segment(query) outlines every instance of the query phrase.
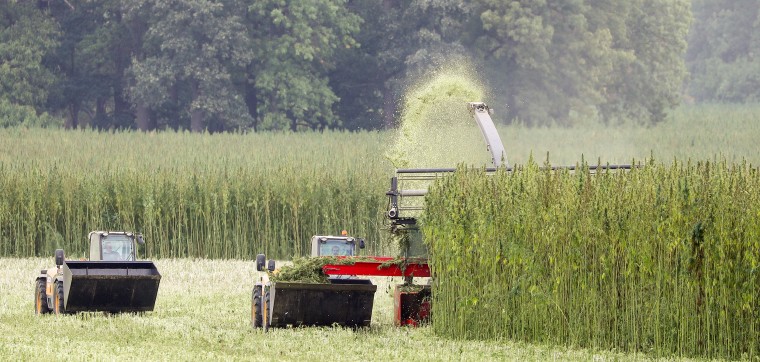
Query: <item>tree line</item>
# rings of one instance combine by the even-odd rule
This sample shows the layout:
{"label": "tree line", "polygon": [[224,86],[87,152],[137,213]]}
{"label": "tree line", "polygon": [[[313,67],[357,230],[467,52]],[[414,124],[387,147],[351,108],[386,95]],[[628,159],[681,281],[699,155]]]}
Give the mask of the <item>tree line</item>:
{"label": "tree line", "polygon": [[503,121],[539,125],[570,125],[590,117],[605,122],[631,121],[647,124],[659,123],[686,95],[697,100],[756,101],[758,64],[752,49],[758,49],[758,3],[746,0],[587,0],[458,1],[452,0],[301,0],[41,0],[33,1],[7,0],[0,3],[0,127],[20,124],[108,129],[186,129],[194,131],[266,130],[379,129],[393,127],[405,89],[449,63],[466,63],[491,91],[490,99]]}

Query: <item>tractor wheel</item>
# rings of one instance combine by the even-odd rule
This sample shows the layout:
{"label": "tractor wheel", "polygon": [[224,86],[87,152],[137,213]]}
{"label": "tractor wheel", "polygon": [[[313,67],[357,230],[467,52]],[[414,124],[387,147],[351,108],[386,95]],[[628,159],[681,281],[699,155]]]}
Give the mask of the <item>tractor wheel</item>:
{"label": "tractor wheel", "polygon": [[54,311],[56,315],[60,315],[65,313],[64,296],[64,292],[62,283],[58,282],[55,287],[54,302]]}
{"label": "tractor wheel", "polygon": [[264,271],[265,269],[266,259],[265,254],[257,254],[256,259],[256,270],[259,271]]}
{"label": "tractor wheel", "polygon": [[47,303],[46,292],[46,281],[42,279],[37,279],[35,286],[35,314],[44,314],[51,313]]}
{"label": "tractor wheel", "polygon": [[265,290],[263,296],[261,305],[262,325],[265,332],[269,329],[271,322],[271,317],[269,311],[271,310],[269,305],[270,301],[270,293],[268,288],[264,288]]}
{"label": "tractor wheel", "polygon": [[252,293],[251,316],[251,324],[254,329],[262,327],[262,315],[261,298],[261,294],[262,286],[256,285],[253,289]]}

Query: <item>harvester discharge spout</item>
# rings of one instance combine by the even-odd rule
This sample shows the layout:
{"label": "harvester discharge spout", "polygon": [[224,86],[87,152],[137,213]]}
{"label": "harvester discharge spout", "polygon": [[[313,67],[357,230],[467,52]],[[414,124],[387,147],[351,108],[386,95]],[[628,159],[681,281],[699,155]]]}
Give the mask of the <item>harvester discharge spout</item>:
{"label": "harvester discharge spout", "polygon": [[[416,224],[416,217],[423,207],[420,203],[411,202],[406,205],[402,205],[402,198],[419,200],[427,194],[427,184],[444,175],[455,172],[456,168],[409,168],[409,169],[396,169],[396,176],[391,178],[391,188],[386,194],[389,198],[389,208],[386,215],[391,221],[391,229],[395,231],[398,227],[409,226],[413,229]],[[510,170],[505,149],[491,116],[492,110],[483,102],[468,102],[467,107],[478,126],[491,156],[493,167],[486,168],[486,172],[494,172],[501,167]],[[410,184],[417,188],[405,188]]]}
{"label": "harvester discharge spout", "polygon": [[468,109],[475,119],[480,129],[486,143],[488,149],[492,156],[492,161],[495,167],[499,167],[503,165],[508,167],[508,163],[505,150],[499,135],[490,116],[492,112],[490,108],[483,102],[468,102]]}

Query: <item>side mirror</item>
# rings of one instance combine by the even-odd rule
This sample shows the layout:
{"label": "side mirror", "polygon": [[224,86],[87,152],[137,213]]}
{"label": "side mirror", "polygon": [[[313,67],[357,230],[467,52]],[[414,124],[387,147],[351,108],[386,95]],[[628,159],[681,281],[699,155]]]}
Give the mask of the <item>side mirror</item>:
{"label": "side mirror", "polygon": [[266,261],[265,254],[258,254],[256,257],[256,270],[259,271],[264,271]]}
{"label": "side mirror", "polygon": [[145,243],[145,242],[142,235],[140,233],[137,237],[137,241],[139,245],[144,245]]}
{"label": "side mirror", "polygon": [[64,262],[64,250],[62,249],[57,249],[55,252],[55,260],[56,266],[60,267]]}
{"label": "side mirror", "polygon": [[275,266],[275,260],[271,259],[270,259],[268,263],[267,268],[270,272],[272,272],[274,271],[276,267]]}
{"label": "side mirror", "polygon": [[365,243],[364,239],[359,239],[359,247],[360,249],[364,249],[365,247]]}

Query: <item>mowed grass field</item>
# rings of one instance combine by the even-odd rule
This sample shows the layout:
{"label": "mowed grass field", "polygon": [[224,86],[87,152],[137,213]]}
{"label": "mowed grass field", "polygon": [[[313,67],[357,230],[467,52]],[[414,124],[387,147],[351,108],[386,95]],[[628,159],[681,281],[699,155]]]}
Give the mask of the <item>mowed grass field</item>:
{"label": "mowed grass field", "polygon": [[642,354],[620,354],[615,352],[528,344],[505,341],[463,341],[441,338],[434,335],[430,327],[414,328],[397,328],[392,323],[392,286],[400,281],[390,278],[372,278],[378,288],[374,303],[372,327],[356,330],[342,327],[273,329],[268,332],[252,329],[250,323],[250,303],[251,289],[258,275],[252,261],[224,260],[161,259],[154,261],[162,276],[155,310],[141,315],[128,314],[108,315],[97,313],[58,316],[52,315],[36,316],[33,311],[33,295],[34,279],[40,269],[50,267],[53,262],[52,258],[2,258],[0,262],[0,361],[78,360],[145,360],[183,361],[194,360],[309,361],[473,361],[634,361],[648,358]]}

